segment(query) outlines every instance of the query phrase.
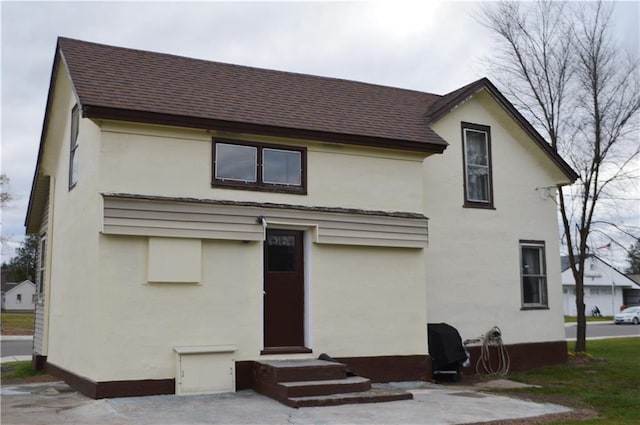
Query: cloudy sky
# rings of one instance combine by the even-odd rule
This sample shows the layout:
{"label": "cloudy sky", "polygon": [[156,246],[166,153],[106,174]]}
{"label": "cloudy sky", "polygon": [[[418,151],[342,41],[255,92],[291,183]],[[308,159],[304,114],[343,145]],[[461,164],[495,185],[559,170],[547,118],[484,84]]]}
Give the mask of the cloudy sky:
{"label": "cloudy sky", "polygon": [[[492,37],[473,17],[482,5],[474,2],[398,1],[365,2],[25,2],[1,1],[1,172],[9,176],[15,200],[2,211],[2,233],[11,243],[2,247],[2,260],[6,261],[24,236],[24,220],[36,159],[56,41],[61,36],[132,48],[162,52],[210,60],[354,80],[443,94],[488,74],[481,59],[491,55]],[[618,2],[614,15],[617,34],[628,49],[639,52],[640,2]]]}

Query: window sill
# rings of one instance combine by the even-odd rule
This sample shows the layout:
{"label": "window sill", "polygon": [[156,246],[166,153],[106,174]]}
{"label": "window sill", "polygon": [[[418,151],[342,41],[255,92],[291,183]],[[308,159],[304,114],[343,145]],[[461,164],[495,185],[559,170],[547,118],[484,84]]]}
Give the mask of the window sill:
{"label": "window sill", "polygon": [[307,195],[306,187],[294,186],[261,185],[226,182],[217,181],[211,183],[211,188],[231,189],[273,193],[283,193],[301,195]]}
{"label": "window sill", "polygon": [[267,355],[288,354],[300,354],[313,353],[312,349],[305,347],[299,346],[301,347],[295,346],[291,346],[287,347],[271,347],[265,348],[259,353],[262,355]]}
{"label": "window sill", "polygon": [[475,203],[471,203],[467,202],[463,204],[463,208],[477,209],[492,210],[496,210],[496,209],[493,204]]}
{"label": "window sill", "polygon": [[521,307],[520,311],[535,310],[549,310],[549,308],[548,306],[544,306],[540,305],[542,306],[525,306]]}

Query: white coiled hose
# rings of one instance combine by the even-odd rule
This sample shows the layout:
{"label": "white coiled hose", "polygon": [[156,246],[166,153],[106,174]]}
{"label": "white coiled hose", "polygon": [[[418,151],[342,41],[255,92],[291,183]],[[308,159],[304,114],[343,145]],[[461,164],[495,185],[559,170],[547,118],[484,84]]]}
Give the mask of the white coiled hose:
{"label": "white coiled hose", "polygon": [[[510,367],[510,359],[507,350],[502,341],[500,329],[496,326],[495,326],[482,337],[481,354],[476,364],[476,373],[478,374],[485,373],[491,375],[498,375],[502,376],[507,374]],[[497,366],[494,370],[491,360],[490,347],[496,347],[496,351],[498,356]]]}

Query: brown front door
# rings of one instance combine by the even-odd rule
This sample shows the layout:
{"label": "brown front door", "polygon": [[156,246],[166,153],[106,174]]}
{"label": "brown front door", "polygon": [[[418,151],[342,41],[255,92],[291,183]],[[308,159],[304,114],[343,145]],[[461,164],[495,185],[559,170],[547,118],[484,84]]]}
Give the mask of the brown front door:
{"label": "brown front door", "polygon": [[304,347],[304,277],[303,232],[295,230],[267,229],[266,240],[264,246],[264,340],[265,351],[279,347],[283,352],[296,350]]}

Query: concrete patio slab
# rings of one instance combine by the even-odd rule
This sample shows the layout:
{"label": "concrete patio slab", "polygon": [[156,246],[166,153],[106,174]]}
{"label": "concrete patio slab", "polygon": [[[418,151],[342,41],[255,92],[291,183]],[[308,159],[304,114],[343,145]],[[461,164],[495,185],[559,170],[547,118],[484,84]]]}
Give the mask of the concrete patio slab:
{"label": "concrete patio slab", "polygon": [[252,391],[244,391],[214,395],[178,396],[173,395],[93,400],[79,394],[62,382],[13,386],[3,386],[1,394],[2,413],[1,424],[72,424],[76,425],[87,424],[112,425],[127,423],[132,425],[219,424],[387,424],[459,424],[512,419],[570,412],[567,407],[545,403],[538,403],[480,392],[461,387],[449,387],[427,383],[403,383],[385,384],[378,387],[400,387],[412,392],[414,396],[413,400],[357,405],[347,405],[331,407],[290,408]]}

